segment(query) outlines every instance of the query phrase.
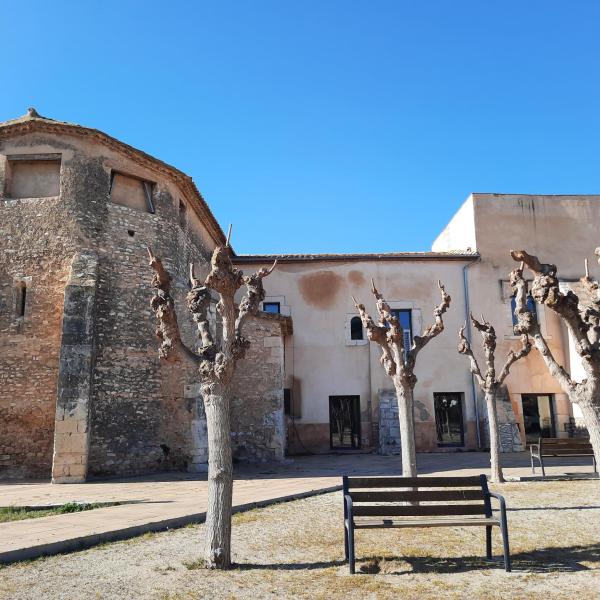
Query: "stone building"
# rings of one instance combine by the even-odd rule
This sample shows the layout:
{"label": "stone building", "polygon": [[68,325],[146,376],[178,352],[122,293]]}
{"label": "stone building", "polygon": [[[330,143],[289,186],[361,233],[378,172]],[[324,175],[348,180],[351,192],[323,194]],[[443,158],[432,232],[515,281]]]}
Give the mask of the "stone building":
{"label": "stone building", "polygon": [[[185,362],[169,363],[159,361],[154,333],[155,319],[148,304],[152,295],[146,245],[159,255],[174,278],[174,293],[184,338],[193,345],[193,330],[184,308],[189,262],[206,271],[213,247],[224,242],[224,234],[191,179],[178,170],[97,130],[43,118],[31,108],[26,116],[0,125],[0,477],[52,477],[56,481],[80,481],[89,475],[130,474],[168,469],[203,470],[207,460],[206,425],[195,373]],[[235,442],[237,454],[259,460],[282,458],[284,446],[282,373],[282,337],[291,331],[290,319],[276,315],[263,315],[249,321],[247,333],[254,342],[245,363],[261,362],[260,379],[242,363],[236,386]]]}
{"label": "stone building", "polygon": [[[225,241],[222,230],[190,178],[178,170],[99,131],[42,117],[31,108],[27,116],[0,124],[0,477],[51,477],[58,482],[80,481],[89,476],[123,475],[171,469],[204,470],[207,459],[206,424],[195,371],[185,361],[162,363],[158,358],[146,246],[151,246],[174,278],[174,294],[184,341],[194,344],[194,329],[185,309],[188,264],[193,261],[204,273],[213,248]],[[369,280],[373,277],[402,322],[407,338],[418,335],[431,320],[431,310],[438,301],[437,279],[444,281],[453,303],[444,318],[446,330],[422,351],[417,364],[416,429],[418,451],[449,451],[486,447],[486,412],[464,357],[457,354],[457,332],[470,310],[491,320],[499,335],[499,358],[519,342],[512,334],[512,304],[506,276],[514,266],[507,250],[521,246],[557,265],[567,287],[581,275],[584,260],[598,244],[594,227],[600,217],[600,196],[540,196],[472,194],[435,241],[431,251],[372,254],[236,255],[234,260],[241,270],[253,270],[278,258],[278,267],[266,282],[267,297],[258,316],[249,320],[246,333],[253,343],[236,376],[232,431],[236,458],[244,461],[280,460],[286,452],[374,451],[396,453],[400,447],[393,387],[379,364],[379,347],[368,343],[350,295],[374,309]],[[536,435],[570,435],[579,417],[534,351],[513,367],[500,409],[503,449],[517,450]],[[554,316],[537,305],[538,317],[556,358],[577,374],[566,330]]]}

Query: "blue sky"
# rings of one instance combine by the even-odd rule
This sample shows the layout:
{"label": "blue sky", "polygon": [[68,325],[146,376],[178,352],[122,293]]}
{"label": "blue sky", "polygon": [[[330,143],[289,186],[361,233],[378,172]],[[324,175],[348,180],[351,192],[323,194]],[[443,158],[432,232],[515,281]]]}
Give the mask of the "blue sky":
{"label": "blue sky", "polygon": [[600,193],[600,2],[593,0],[555,1],[352,1],[126,2],[0,2],[2,37],[0,120],[17,117],[33,105],[46,116],[98,128],[182,169],[193,177],[223,227],[234,221],[233,245],[238,252],[373,252],[429,249],[431,242],[470,192]]}

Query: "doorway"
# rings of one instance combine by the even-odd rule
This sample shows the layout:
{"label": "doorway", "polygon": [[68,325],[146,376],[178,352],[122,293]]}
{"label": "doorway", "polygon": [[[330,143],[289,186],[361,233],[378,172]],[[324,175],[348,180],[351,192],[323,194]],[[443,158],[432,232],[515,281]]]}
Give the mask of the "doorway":
{"label": "doorway", "polygon": [[330,429],[330,445],[331,449],[360,449],[360,396],[329,396],[329,403]]}
{"label": "doorway", "polygon": [[437,441],[438,447],[464,446],[464,432],[462,408],[462,393],[434,393],[434,403]]}
{"label": "doorway", "polygon": [[525,432],[526,442],[536,442],[540,437],[547,438],[556,437],[555,423],[553,405],[553,395],[549,394],[524,394],[522,397],[522,405],[523,423]]}

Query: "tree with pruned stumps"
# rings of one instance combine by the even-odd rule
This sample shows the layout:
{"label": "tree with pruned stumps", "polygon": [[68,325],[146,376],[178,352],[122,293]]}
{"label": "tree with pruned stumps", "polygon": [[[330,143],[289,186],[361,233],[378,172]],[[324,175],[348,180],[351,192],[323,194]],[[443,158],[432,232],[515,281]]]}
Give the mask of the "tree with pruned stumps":
{"label": "tree with pruned stumps", "polygon": [[[218,247],[213,252],[210,271],[203,282],[195,277],[193,263],[190,267],[191,290],[187,296],[188,309],[197,325],[199,342],[197,350],[185,345],[180,335],[173,299],[170,293],[171,278],[159,259],[149,248],[150,264],[155,272],[152,282],[155,292],[151,305],[159,321],[156,333],[160,342],[159,357],[172,360],[182,354],[198,366],[202,397],[206,413],[208,436],[208,500],[206,524],[205,563],[207,568],[225,569],[231,567],[231,529],[233,474],[230,426],[231,385],[237,362],[244,357],[250,342],[243,336],[243,325],[249,315],[256,315],[265,296],[262,280],[272,272],[276,264],[247,276],[232,265],[228,236],[227,245]],[[214,291],[219,297],[216,307],[222,322],[221,340],[212,333],[208,314]],[[233,297],[243,284],[247,292],[237,307]]]}
{"label": "tree with pruned stumps", "polygon": [[403,329],[398,319],[391,311],[390,307],[376,288],[373,280],[371,280],[373,294],[376,300],[377,313],[379,318],[377,324],[362,305],[353,297],[354,304],[358,311],[362,322],[367,331],[368,339],[379,344],[382,351],[380,361],[385,371],[392,379],[396,393],[398,406],[401,441],[402,476],[413,477],[417,476],[414,415],[414,389],[418,379],[414,372],[417,356],[422,348],[444,330],[443,315],[449,307],[451,299],[442,284],[438,281],[442,301],[433,310],[434,323],[426,328],[422,336],[414,336],[411,347],[405,349]]}
{"label": "tree with pruned stumps", "polygon": [[528,355],[531,350],[531,345],[527,335],[523,335],[521,341],[522,345],[520,350],[516,352],[510,350],[505,364],[499,376],[496,376],[495,361],[495,353],[497,342],[497,337],[494,327],[482,316],[482,321],[477,321],[471,313],[470,317],[474,328],[480,332],[483,340],[483,347],[485,358],[485,371],[482,371],[477,360],[474,355],[470,343],[464,334],[467,325],[466,321],[459,331],[459,339],[458,352],[470,358],[470,370],[484,392],[488,417],[488,421],[490,445],[490,456],[492,480],[498,483],[505,482],[500,461],[500,441],[497,411],[498,392],[509,373],[512,365],[522,358]]}
{"label": "tree with pruned stumps", "polygon": [[[510,273],[510,284],[515,294],[517,325],[514,330],[519,333],[528,334],[533,340],[551,374],[557,381],[571,402],[580,407],[584,422],[589,434],[594,453],[596,464],[600,464],[600,284],[590,278],[586,258],[585,265],[585,274],[579,281],[584,298],[581,298],[571,290],[566,293],[561,292],[556,265],[543,263],[536,257],[523,250],[512,250],[511,257],[521,264]],[[574,381],[564,367],[557,362],[541,332],[539,324],[535,316],[527,307],[527,298],[529,291],[529,285],[522,275],[525,265],[531,270],[534,276],[531,288],[531,294],[535,301],[546,306],[560,317],[567,327],[573,338],[575,351],[580,358],[587,377],[580,382]],[[596,254],[600,256],[600,248],[596,248]]]}

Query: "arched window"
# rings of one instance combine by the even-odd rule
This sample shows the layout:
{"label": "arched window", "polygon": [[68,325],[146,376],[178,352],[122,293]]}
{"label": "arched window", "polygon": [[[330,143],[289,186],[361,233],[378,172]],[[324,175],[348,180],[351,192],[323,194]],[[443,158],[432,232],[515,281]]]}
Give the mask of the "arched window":
{"label": "arched window", "polygon": [[350,326],[351,340],[363,340],[363,331],[362,322],[359,316],[354,316],[350,322]]}

